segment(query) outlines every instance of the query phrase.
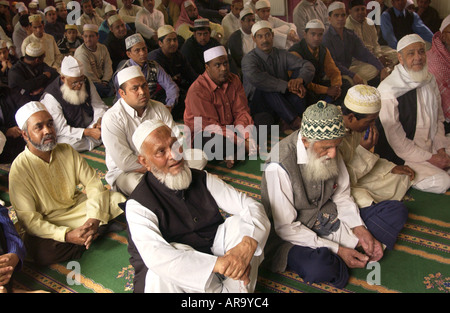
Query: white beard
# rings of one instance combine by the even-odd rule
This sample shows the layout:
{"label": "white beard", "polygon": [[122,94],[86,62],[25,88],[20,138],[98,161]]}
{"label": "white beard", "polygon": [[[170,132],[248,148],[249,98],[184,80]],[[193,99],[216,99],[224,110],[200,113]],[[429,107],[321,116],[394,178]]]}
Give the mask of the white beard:
{"label": "white beard", "polygon": [[423,70],[415,71],[413,70],[408,68],[406,65],[404,67],[407,72],[412,80],[415,82],[419,83],[424,81],[427,80],[429,75],[430,75],[428,71],[428,66],[426,63],[422,69]]}
{"label": "white beard", "polygon": [[339,172],[337,161],[337,157],[332,159],[327,159],[326,155],[319,158],[313,150],[311,145],[311,147],[305,151],[307,151],[308,161],[304,169],[304,178],[308,181],[324,181],[338,176]]}
{"label": "white beard", "polygon": [[88,96],[84,83],[80,90],[73,90],[69,88],[66,84],[62,84],[60,88],[62,95],[63,99],[69,103],[73,105],[80,105],[85,102]]}
{"label": "white beard", "polygon": [[178,174],[174,175],[169,173],[165,174],[158,169],[152,165],[152,174],[163,184],[170,189],[175,190],[183,190],[188,188],[191,183],[192,179],[192,173],[190,169],[186,163],[184,163],[183,168]]}

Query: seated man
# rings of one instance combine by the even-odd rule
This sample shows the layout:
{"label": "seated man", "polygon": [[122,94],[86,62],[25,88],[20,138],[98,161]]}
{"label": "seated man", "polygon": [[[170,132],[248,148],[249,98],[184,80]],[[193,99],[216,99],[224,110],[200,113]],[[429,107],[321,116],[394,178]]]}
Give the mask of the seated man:
{"label": "seated man", "polygon": [[226,44],[228,40],[232,33],[233,33],[240,28],[240,12],[244,9],[243,0],[233,0],[230,7],[230,11],[222,20],[221,24],[224,30],[224,32],[223,43]]}
{"label": "seated man", "polygon": [[148,42],[148,46],[152,49],[157,47],[157,29],[165,24],[164,21],[164,16],[161,11],[157,10],[155,7],[155,0],[143,0],[143,6],[141,10],[137,13],[136,18],[135,24],[136,28],[136,32],[141,34]]}
{"label": "seated man", "polygon": [[176,33],[173,27],[169,25],[164,25],[157,30],[159,48],[154,50],[149,53],[148,58],[150,60],[156,61],[172,79],[177,85],[179,89],[179,96],[176,106],[170,111],[175,120],[184,118],[183,117],[185,106],[185,99],[188,89],[195,80],[197,79],[198,75],[187,60],[181,53],[179,49],[178,35]]}
{"label": "seated man", "polygon": [[48,65],[54,68],[59,71],[62,59],[62,55],[59,50],[54,37],[44,32],[44,25],[40,15],[33,15],[29,17],[32,28],[32,34],[25,38],[22,44],[21,49],[22,55],[25,55],[25,51],[28,44],[37,42],[41,43],[45,51],[44,62]]}
{"label": "seated man", "polygon": [[137,13],[143,8],[139,5],[133,4],[134,0],[123,0],[123,6],[119,9],[118,13],[122,18],[125,23],[130,25],[133,29],[135,29],[135,25],[136,17]]}
{"label": "seated man", "polygon": [[108,108],[99,96],[92,82],[84,76],[83,64],[72,56],[68,56],[63,59],[60,78],[54,80],[45,90],[41,101],[52,116],[55,129],[57,142],[69,144],[77,151],[89,151],[102,144],[101,137],[101,118]]}
{"label": "seated man", "polygon": [[49,34],[53,36],[56,42],[57,42],[62,39],[65,29],[65,24],[58,21],[57,20],[56,8],[52,6],[49,6],[45,8],[44,12],[46,21],[45,22],[44,29],[45,33]]}
{"label": "seated man", "polygon": [[[262,260],[264,246],[269,232],[270,224],[261,204],[227,184],[216,176],[203,171],[189,168],[180,154],[171,130],[163,121],[144,121],[134,133],[132,139],[139,152],[138,159],[146,171],[142,180],[127,201],[126,214],[129,227],[129,244],[130,262],[135,269],[134,292],[209,292],[254,292],[258,273],[258,267]],[[224,220],[220,211],[232,215]]]}
{"label": "seated man", "polygon": [[238,72],[242,77],[241,67],[242,57],[255,48],[256,46],[252,36],[251,29],[255,22],[255,15],[250,8],[244,8],[240,13],[240,28],[230,35],[227,44],[227,48],[230,55],[238,70]]}
{"label": "seated man", "polygon": [[306,94],[307,103],[315,103],[321,100],[338,105],[342,104],[344,98],[347,92],[350,87],[350,83],[346,80],[342,80],[341,72],[337,67],[328,49],[322,44],[322,40],[325,29],[325,25],[320,20],[316,19],[308,22],[305,27],[304,37],[300,42],[293,45],[289,50],[291,53],[311,62],[315,68],[315,74],[311,83],[307,85],[307,96]]}
{"label": "seated man", "polygon": [[126,45],[125,41],[127,37],[133,35],[133,33],[126,25],[122,19],[117,13],[108,18],[107,22],[110,30],[104,43],[107,48],[111,58],[113,71],[115,71],[122,62],[128,59]]}
{"label": "seated man", "polygon": [[417,8],[415,8],[415,11],[423,22],[430,30],[433,34],[439,31],[441,19],[439,15],[439,12],[434,8],[430,6],[431,2],[431,0],[417,0]]}
{"label": "seated man", "polygon": [[346,15],[345,7],[344,3],[336,1],[331,4],[328,8],[330,26],[324,35],[323,40],[324,45],[328,48],[335,62],[344,78],[349,80],[351,85],[362,84],[368,84],[376,86],[388,75],[388,71],[380,61],[369,51],[361,40],[354,32],[349,30],[345,27]]}
{"label": "seated man", "polygon": [[106,4],[105,11],[104,20],[98,28],[99,40],[100,43],[105,44],[105,41],[111,31],[110,29],[110,25],[108,22],[109,18],[113,16],[114,15],[118,15],[116,7],[110,4]]}
{"label": "seated man", "polygon": [[344,288],[349,278],[348,268],[365,268],[368,262],[381,260],[383,256],[383,245],[392,250],[408,215],[406,206],[401,201],[385,201],[360,209],[351,197],[349,176],[344,163],[338,152],[338,147],[346,133],[341,112],[336,106],[321,101],[308,107],[303,115],[301,129],[293,133],[278,143],[278,148],[273,149],[266,163],[261,186],[261,198],[269,217],[273,217],[273,231],[267,242],[265,253],[269,268],[276,272],[288,269],[295,272],[308,283],[328,282],[337,288]]}
{"label": "seated man", "polygon": [[[186,40],[190,38],[194,34],[191,28],[195,26],[194,21],[198,19],[202,19],[198,12],[197,7],[192,0],[187,0],[182,3],[181,8],[180,15],[177,22],[174,27],[178,35],[182,37]],[[224,31],[221,25],[216,23],[210,22],[211,33],[211,37],[215,38],[217,41],[221,43],[224,35]]]}
{"label": "seated man", "polygon": [[[189,88],[186,99],[186,107],[184,115],[184,124],[189,127],[193,147],[204,150],[209,160],[225,160],[228,168],[233,167],[235,160],[244,160],[244,154],[253,155],[257,153],[256,142],[256,130],[253,126],[253,121],[251,116],[243,86],[238,76],[230,72],[227,52],[223,46],[217,46],[205,51],[204,56],[206,69]],[[233,130],[226,129],[233,126]]]}
{"label": "seated man", "polygon": [[407,1],[405,0],[391,0],[392,7],[386,10],[381,14],[380,21],[380,27],[383,40],[387,45],[393,49],[396,49],[398,41],[406,35],[416,33],[426,42],[431,43],[432,41],[433,34],[427,26],[423,22],[417,13],[406,9]]}
{"label": "seated man", "polygon": [[[26,231],[24,240],[29,256],[39,265],[47,266],[51,264],[79,258],[107,226],[110,221],[120,215],[123,211],[119,208],[118,204],[125,201],[125,197],[119,193],[111,192],[105,187],[94,169],[90,167],[84,158],[69,145],[65,144],[57,144],[55,131],[52,117],[45,108],[43,104],[38,102],[29,102],[20,108],[16,114],[17,124],[21,126],[23,136],[27,144],[26,149],[13,162],[9,176],[10,196],[11,202],[17,214],[18,220]],[[84,187],[84,192],[78,188],[80,184]]]}
{"label": "seated man", "polygon": [[64,23],[62,24],[67,24],[67,17],[68,13],[66,5],[67,4],[63,1],[59,1],[61,2],[55,2],[55,6],[57,15],[57,21]]}
{"label": "seated man", "polygon": [[377,57],[383,65],[391,70],[398,62],[396,50],[386,45],[381,46],[378,41],[378,33],[375,25],[371,19],[367,18],[366,2],[363,0],[353,0],[349,2],[350,14],[347,18],[345,25],[347,29],[354,31],[371,53]]}
{"label": "seated man", "polygon": [[190,63],[196,73],[200,75],[204,72],[205,68],[203,57],[203,53],[207,50],[213,47],[221,45],[219,44],[221,43],[211,36],[211,25],[209,19],[197,19],[194,23],[193,31],[193,35],[187,39],[181,48],[181,52],[184,56]]}
{"label": "seated man", "polygon": [[[244,56],[242,60],[242,68],[244,89],[246,93],[254,122],[257,126],[274,124],[273,116],[280,119],[281,126],[283,131],[297,130],[300,126],[301,116],[307,106],[304,99],[306,92],[305,86],[309,84],[314,76],[315,69],[311,62],[302,59],[283,49],[279,49],[273,46],[274,35],[270,23],[266,21],[259,21],[252,26],[252,35],[257,47]],[[290,70],[293,72],[291,76],[289,74]]]}
{"label": "seated man", "polygon": [[63,38],[57,43],[57,45],[61,53],[65,56],[69,55],[73,56],[75,52],[76,49],[83,44],[83,40],[82,37],[78,36],[78,29],[76,25],[72,24],[66,24],[65,26],[65,30]]}
{"label": "seated man", "polygon": [[271,15],[271,6],[270,1],[266,0],[260,0],[255,4],[256,21],[264,20],[269,22],[272,28],[274,35],[274,46],[280,49],[288,49],[295,43],[300,41],[295,24],[286,22],[278,18]]}
{"label": "seated man", "polygon": [[114,89],[112,85],[111,80],[113,73],[112,63],[110,55],[106,46],[98,42],[98,29],[97,25],[87,24],[83,26],[83,37],[84,43],[75,50],[74,57],[82,63],[84,67],[84,72],[86,77],[93,82],[101,98],[110,97],[114,95]]}
{"label": "seated man", "polygon": [[80,17],[77,21],[76,25],[78,25],[80,33],[81,31],[82,33],[84,25],[88,24],[89,25],[95,25],[99,28],[102,22],[103,22],[103,18],[99,17],[92,4],[92,0],[81,0],[81,6],[83,14]]}
{"label": "seated man", "polygon": [[412,187],[426,192],[439,193],[445,193],[450,187],[450,137],[445,136],[444,123],[444,117],[441,104],[441,96],[434,76],[428,72],[425,42],[417,33],[404,36],[399,42],[397,47],[399,62],[387,79],[381,83],[378,89],[381,95],[382,103],[377,126],[380,132],[379,140],[374,151],[382,157],[400,165],[407,165],[413,169],[416,174]]}
{"label": "seated man", "polygon": [[[102,138],[105,148],[108,171],[105,178],[113,190],[117,190],[128,196],[134,189],[141,179],[146,170],[138,162],[137,156],[139,151],[133,144],[131,137],[138,126],[145,120],[159,119],[168,125],[181,140],[181,134],[168,109],[161,103],[151,99],[147,81],[139,66],[129,66],[117,73],[117,81],[119,88],[120,99],[105,113],[102,119]],[[201,160],[195,163],[190,166],[202,169],[206,164],[205,160]]]}
{"label": "seated man", "polygon": [[445,127],[445,132],[446,134],[450,133],[450,87],[449,83],[450,71],[450,14],[443,21],[439,31],[434,35],[431,49],[427,53],[427,57],[429,70],[435,77],[440,92],[443,112],[445,119],[444,123]]}
{"label": "seated man", "polygon": [[27,37],[32,34],[32,31],[31,24],[29,21],[29,16],[30,15],[27,14],[20,16],[19,20],[14,29],[14,31],[12,37],[13,42],[16,47],[17,47],[16,52],[16,57],[19,58],[23,56],[21,49],[22,44],[26,37]]}
{"label": "seated man", "polygon": [[1,65],[0,72],[0,82],[3,84],[8,85],[8,74],[13,65],[18,61],[18,58],[17,58],[13,55],[9,53],[8,44],[5,40],[0,40],[0,67]]}
{"label": "seated man", "polygon": [[310,21],[316,19],[321,21],[324,25],[326,30],[328,29],[329,25],[328,15],[327,11],[327,7],[322,0],[301,0],[295,7],[293,13],[293,22],[297,28],[297,32],[300,38],[303,38],[306,24]]}
{"label": "seated man", "polygon": [[171,78],[157,62],[148,60],[148,51],[143,37],[139,34],[133,34],[125,39],[128,60],[120,66],[114,76],[114,86],[116,90],[117,99],[121,97],[120,91],[120,85],[118,81],[117,73],[123,69],[132,66],[138,66],[143,74],[148,84],[151,99],[164,103],[169,110],[171,110],[178,104],[179,88]]}
{"label": "seated man", "polygon": [[[36,42],[37,43],[31,43],[26,47],[24,57],[17,61],[15,65],[10,69],[8,77],[8,83],[9,87],[20,95],[25,97],[27,103],[29,100],[39,100],[41,97],[45,88],[58,76],[58,72],[52,67],[51,67],[44,62],[45,55],[45,51],[41,44]],[[25,103],[21,101],[21,105]]]}
{"label": "seated man", "polygon": [[414,171],[406,165],[398,165],[380,157],[372,151],[378,140],[378,133],[375,123],[381,108],[381,99],[378,90],[374,87],[363,85],[356,85],[349,89],[344,102],[341,107],[343,114],[344,123],[347,130],[346,135],[339,146],[339,150],[346,165],[349,174],[351,191],[352,196],[359,207],[366,207],[385,200],[396,200],[401,201],[411,185],[411,182],[414,178]]}

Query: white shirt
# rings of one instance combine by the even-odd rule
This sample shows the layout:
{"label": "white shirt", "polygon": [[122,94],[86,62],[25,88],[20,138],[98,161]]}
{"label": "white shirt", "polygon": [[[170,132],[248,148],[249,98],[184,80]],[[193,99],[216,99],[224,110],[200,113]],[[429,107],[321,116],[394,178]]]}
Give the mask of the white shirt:
{"label": "white shirt", "polygon": [[143,8],[136,14],[136,19],[135,24],[136,28],[136,32],[140,33],[144,38],[150,38],[154,36],[157,32],[158,28],[165,25],[164,16],[162,12],[156,9],[155,8],[151,14],[145,7],[141,7]]}
{"label": "white shirt", "polygon": [[[126,207],[126,216],[132,238],[146,266],[163,280],[190,290],[204,292],[213,276],[212,271],[217,260],[217,256],[199,252],[194,250],[181,250],[175,248],[163,238],[158,225],[158,218],[153,212],[134,200],[128,200]],[[227,213],[233,215],[240,215],[240,237],[248,236],[256,240],[259,244],[254,255],[259,256],[263,252],[263,248],[269,234],[270,224],[262,205],[242,192],[238,192],[231,186],[212,174],[206,173],[206,186],[219,207]],[[222,244],[223,238],[217,232],[214,246]]]}
{"label": "white shirt", "polygon": [[221,24],[224,30],[224,39],[223,37],[224,42],[228,41],[228,39],[231,35],[234,32],[240,28],[240,19],[237,17],[231,12],[230,12],[222,19],[222,23]]}
{"label": "white shirt", "polygon": [[[288,40],[288,34],[292,29],[297,35],[297,28],[295,24],[286,22],[276,17],[270,15],[267,21],[272,25],[272,29],[274,33],[274,46],[281,49],[288,49],[293,43]],[[262,19],[256,14],[256,21],[260,21]]]}
{"label": "white shirt", "polygon": [[[350,194],[350,182],[348,173],[342,158],[338,158],[338,164],[340,173],[337,180],[337,187],[332,197],[333,202],[337,205],[338,217],[341,223],[339,229],[326,237],[320,237],[312,230],[297,220],[297,212],[294,206],[292,185],[288,173],[277,163],[270,163],[267,167],[264,173],[267,183],[267,187],[270,204],[276,232],[280,238],[295,245],[305,246],[311,248],[328,247],[332,252],[337,253],[340,245],[350,248],[355,248],[359,240],[353,233],[352,228],[363,225],[364,223],[359,214],[359,209]],[[297,154],[298,164],[305,164],[309,161],[299,133],[297,144]]]}
{"label": "white shirt", "polygon": [[173,130],[175,136],[180,137],[180,132],[173,120],[172,115],[164,105],[158,101],[150,100],[148,106],[141,117],[138,116],[137,112],[122,99],[119,99],[104,115],[102,119],[102,138],[105,148],[105,160],[108,170],[105,179],[112,187],[118,176],[124,172],[130,172],[138,169],[142,167],[138,162],[138,149],[136,149],[132,141],[132,136],[137,127],[144,121],[157,118],[164,122],[167,126]]}

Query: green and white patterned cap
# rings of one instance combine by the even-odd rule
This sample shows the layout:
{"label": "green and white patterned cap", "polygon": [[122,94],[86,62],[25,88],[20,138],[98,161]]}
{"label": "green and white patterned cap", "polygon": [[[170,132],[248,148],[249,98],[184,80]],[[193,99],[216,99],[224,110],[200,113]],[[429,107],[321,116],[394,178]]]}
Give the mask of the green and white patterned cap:
{"label": "green and white patterned cap", "polygon": [[324,101],[320,101],[308,107],[303,114],[302,122],[300,132],[303,137],[314,140],[329,140],[341,138],[345,135],[345,127],[342,114],[340,108],[332,104],[329,104]]}

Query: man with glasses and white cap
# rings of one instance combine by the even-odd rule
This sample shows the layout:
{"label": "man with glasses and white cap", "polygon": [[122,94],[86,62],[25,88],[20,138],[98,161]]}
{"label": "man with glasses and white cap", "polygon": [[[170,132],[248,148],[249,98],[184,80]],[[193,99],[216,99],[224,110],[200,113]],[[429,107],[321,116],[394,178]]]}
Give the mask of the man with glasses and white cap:
{"label": "man with glasses and white cap", "polygon": [[[133,143],[132,136],[137,127],[143,122],[147,120],[158,119],[163,121],[174,133],[181,141],[182,137],[180,130],[174,121],[168,109],[161,103],[157,101],[151,100],[147,81],[139,66],[130,66],[123,69],[117,73],[117,81],[121,98],[105,113],[102,119],[102,139],[105,147],[106,155],[106,163],[108,170],[105,179],[111,186],[113,190],[117,190],[128,196],[134,189],[141,179],[146,170],[138,162],[137,156],[139,152]],[[201,157],[193,156],[191,166],[201,169],[207,164],[200,152]]]}
{"label": "man with glasses and white cap", "polygon": [[400,165],[408,165],[416,174],[412,184],[413,188],[427,192],[436,193],[445,193],[450,187],[450,137],[445,137],[444,118],[441,102],[441,97],[435,77],[428,70],[425,42],[418,34],[412,34],[402,37],[397,46],[399,63],[385,81],[380,84],[378,88],[381,95],[381,108],[377,125],[380,133],[379,139],[374,151],[382,157]]}
{"label": "man with glasses and white cap", "polygon": [[67,56],[63,60],[61,67],[61,74],[59,78],[54,80],[45,90],[41,101],[46,107],[50,114],[52,115],[58,143],[65,143],[70,144],[76,151],[89,151],[102,144],[101,137],[101,118],[108,108],[104,103],[98,94],[95,87],[91,81],[85,77],[83,65],[78,60],[71,56]]}
{"label": "man with glasses and white cap", "polygon": [[179,93],[179,88],[172,79],[158,63],[148,59],[148,49],[144,39],[141,34],[133,34],[125,39],[126,51],[128,59],[118,67],[113,79],[116,92],[117,100],[121,97],[119,90],[120,90],[120,85],[118,81],[117,73],[123,69],[132,66],[138,66],[143,74],[148,84],[150,94],[150,98],[166,105],[169,110],[170,111],[178,105]]}
{"label": "man with glasses and white cap", "polygon": [[[252,116],[256,125],[271,125],[275,123],[275,119],[280,119],[283,131],[291,131],[299,128],[301,119],[300,117],[306,108],[306,104],[304,98],[306,94],[305,86],[310,83],[314,75],[315,69],[311,62],[302,59],[283,49],[276,48],[273,43],[274,37],[270,23],[266,21],[258,21],[252,27],[252,35],[257,47],[244,56],[242,60],[242,68],[244,89],[248,98]],[[288,74],[292,71],[292,75]]]}
{"label": "man with glasses and white cap", "polygon": [[[186,99],[186,107],[183,120],[190,130],[193,148],[201,147],[207,155],[209,160],[216,158],[220,160],[225,160],[227,167],[232,168],[238,159],[243,160],[245,155],[253,155],[257,154],[256,139],[256,133],[243,86],[238,76],[230,72],[227,52],[223,46],[217,46],[204,51],[205,72],[197,78],[188,91]],[[213,143],[215,147],[206,152],[205,146],[209,146]],[[230,126],[237,130],[236,132],[227,130]]]}
{"label": "man with glasses and white cap", "polygon": [[[126,204],[126,215],[129,228],[129,244],[130,262],[135,269],[134,284],[134,292],[161,293],[201,292],[212,293],[245,293],[254,291],[258,275],[258,268],[264,256],[264,248],[269,232],[270,223],[260,203],[240,192],[214,175],[187,167],[179,147],[171,129],[161,120],[144,121],[136,130],[131,139],[139,151],[139,161],[146,170],[144,177],[132,194]],[[220,214],[221,210],[230,216],[225,218]]]}
{"label": "man with glasses and white cap", "polygon": [[[86,249],[90,248],[93,241],[104,232],[122,212],[118,205],[126,200],[124,196],[116,192],[112,192],[105,187],[94,169],[90,167],[84,158],[68,144],[57,144],[52,117],[41,102],[28,102],[19,109],[16,114],[16,122],[22,130],[22,135],[27,143],[27,147],[12,163],[9,178],[10,198],[18,217],[18,221],[25,230],[24,242],[30,257],[39,265],[47,266],[51,264],[80,258]],[[79,189],[80,183],[83,187],[83,191]]]}

